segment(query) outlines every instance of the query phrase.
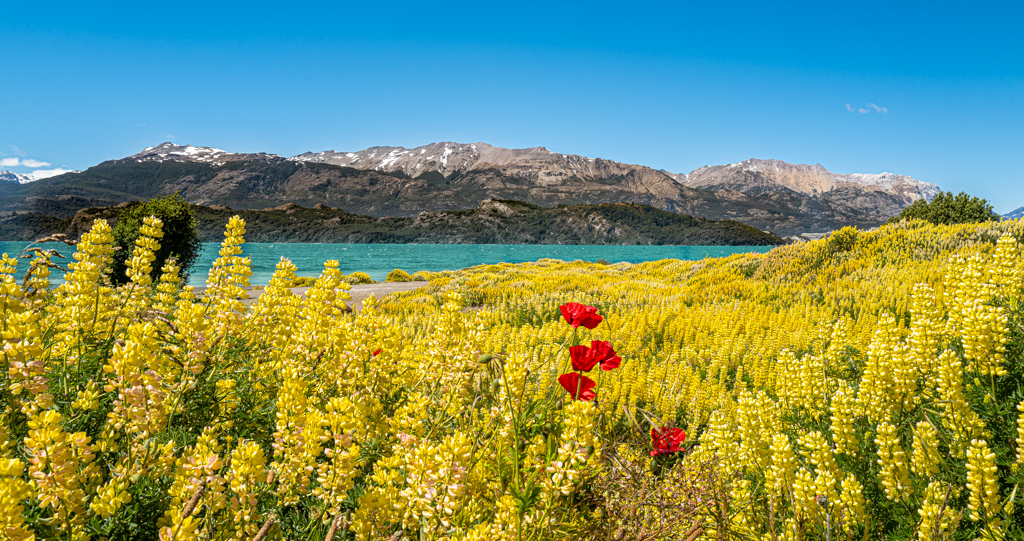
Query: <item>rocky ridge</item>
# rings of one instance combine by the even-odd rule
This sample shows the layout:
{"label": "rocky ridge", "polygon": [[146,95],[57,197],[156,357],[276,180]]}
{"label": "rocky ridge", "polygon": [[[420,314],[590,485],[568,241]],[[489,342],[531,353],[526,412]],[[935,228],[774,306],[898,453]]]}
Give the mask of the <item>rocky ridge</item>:
{"label": "rocky ridge", "polygon": [[727,165],[705,166],[686,174],[673,176],[680,182],[692,188],[711,190],[731,189],[752,195],[782,188],[809,195],[816,196],[844,190],[856,190],[866,192],[882,192],[897,196],[907,205],[918,199],[931,199],[940,191],[937,185],[920,181],[908,176],[884,172],[880,174],[843,174],[831,172],[820,164],[793,164],[778,160],[749,159],[744,161]]}
{"label": "rocky ridge", "polygon": [[45,170],[41,169],[24,174],[15,173],[8,170],[0,171],[0,183],[9,182],[17,184],[26,184],[40,180],[57,176],[69,173],[79,173],[80,171],[61,169],[57,169]]}
{"label": "rocky ridge", "polygon": [[443,142],[410,149],[399,147],[375,147],[356,152],[317,151],[287,158],[273,154],[231,153],[217,148],[163,143],[123,159],[107,161],[80,173],[64,175],[26,186],[0,182],[0,211],[27,211],[64,218],[85,207],[110,205],[178,192],[195,205],[226,205],[238,209],[260,209],[291,203],[307,206],[320,204],[378,217],[405,217],[417,214],[471,208],[484,199],[517,200],[544,206],[629,202],[716,220],[730,219],[782,235],[825,232],[848,225],[872,228],[920,198],[930,198],[939,188],[902,175],[845,175],[832,173],[820,165],[790,164],[775,160],[749,160],[735,164],[703,167],[682,176],[644,166],[554,152],[546,148],[508,149],[481,143],[466,144]]}
{"label": "rocky ridge", "polygon": [[217,166],[222,165],[230,161],[247,161],[251,160],[272,161],[281,161],[285,158],[276,155],[263,153],[231,153],[220,149],[209,147],[198,147],[190,145],[177,145],[168,141],[159,145],[146,148],[142,151],[131,156],[118,160],[114,162],[156,162],[171,161],[201,163]]}

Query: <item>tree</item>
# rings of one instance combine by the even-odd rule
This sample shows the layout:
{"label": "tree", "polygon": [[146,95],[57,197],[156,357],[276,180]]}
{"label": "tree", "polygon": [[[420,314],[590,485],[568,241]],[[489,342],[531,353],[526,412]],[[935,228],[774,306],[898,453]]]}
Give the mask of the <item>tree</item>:
{"label": "tree", "polygon": [[1000,220],[1000,216],[992,210],[992,206],[987,200],[970,196],[962,191],[956,197],[950,192],[940,192],[930,202],[920,199],[901,211],[899,215],[890,218],[889,223],[897,222],[904,219],[921,219],[940,225],[983,222]]}
{"label": "tree", "polygon": [[188,274],[198,257],[201,249],[201,239],[198,232],[198,225],[192,206],[177,193],[171,195],[152,199],[146,202],[137,203],[122,212],[113,231],[114,244],[122,249],[114,252],[111,278],[115,284],[127,283],[127,262],[133,251],[144,218],[151,215],[163,221],[163,237],[159,240],[161,248],[156,253],[156,259],[152,266],[151,277],[156,281],[167,259],[173,257],[178,264],[183,279],[187,280]]}

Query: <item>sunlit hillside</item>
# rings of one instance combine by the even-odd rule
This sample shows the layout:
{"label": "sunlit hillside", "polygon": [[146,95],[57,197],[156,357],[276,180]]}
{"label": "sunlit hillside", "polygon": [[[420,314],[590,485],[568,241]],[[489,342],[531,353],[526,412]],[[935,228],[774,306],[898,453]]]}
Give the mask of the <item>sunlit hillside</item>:
{"label": "sunlit hillside", "polygon": [[162,224],[149,219],[129,264],[129,285],[113,289],[103,276],[112,253],[110,228],[101,220],[82,240],[66,283],[49,290],[46,252],[20,262],[4,257],[0,290],[4,344],[0,407],[0,539],[154,538],[171,539],[464,540],[973,539],[1018,539],[1024,536],[1018,468],[1024,457],[1024,351],[1022,308],[1024,222],[950,226],[908,221],[867,232],[846,228],[818,241],[721,259],[610,265],[549,260],[429,274],[430,286],[346,312],[347,289],[337,262],[326,262],[322,276],[304,298],[291,294],[295,267],[283,259],[271,284],[252,306],[242,305],[250,263],[242,256],[244,223],[233,219],[203,297],[181,286],[173,264],[154,283],[147,277]]}

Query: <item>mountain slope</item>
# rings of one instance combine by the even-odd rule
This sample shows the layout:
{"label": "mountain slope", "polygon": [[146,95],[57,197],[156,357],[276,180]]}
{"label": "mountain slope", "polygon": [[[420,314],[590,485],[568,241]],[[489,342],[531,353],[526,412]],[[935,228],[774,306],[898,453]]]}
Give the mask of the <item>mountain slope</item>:
{"label": "mountain slope", "polygon": [[1024,206],[1014,210],[1001,216],[1005,219],[1011,219],[1009,220],[1019,219],[1024,216]]}
{"label": "mountain slope", "polygon": [[505,149],[484,144],[437,143],[414,149],[377,147],[354,153],[327,152],[302,154],[288,159],[270,154],[233,154],[217,149],[165,143],[123,159],[104,162],[85,171],[23,185],[0,183],[0,211],[31,211],[50,216],[71,217],[78,209],[149,198],[178,191],[191,203],[246,209],[274,207],[289,202],[309,207],[320,204],[378,217],[414,216],[419,213],[473,208],[484,199],[518,200],[545,206],[630,202],[712,219],[731,219],[783,235],[823,232],[849,225],[872,228],[919,197],[928,197],[931,185],[901,176],[834,175],[820,166],[797,166],[771,161],[773,168],[794,170],[787,176],[775,176],[746,167],[714,166],[680,176],[643,166],[551,152],[545,148]]}
{"label": "mountain slope", "polygon": [[[382,218],[353,214],[321,205],[308,209],[292,203],[269,209],[236,211],[225,207],[194,206],[202,235],[207,242],[220,242],[228,219],[236,213],[246,220],[246,240],[253,242],[270,242],[498,244],[739,245],[776,245],[784,242],[781,238],[734,221],[716,221],[669,212],[643,205],[617,204],[566,206],[547,208],[516,201],[498,201],[487,199],[474,209],[420,214],[414,217]],[[72,218],[58,219],[30,213],[22,213],[0,218],[0,240],[30,240],[56,232],[63,232],[74,238],[80,237],[96,219],[106,219],[112,224],[130,204],[81,210]]]}
{"label": "mountain slope", "polygon": [[878,213],[895,213],[919,199],[931,199],[940,191],[936,185],[919,181],[908,176],[887,173],[875,174],[840,174],[829,171],[819,164],[792,164],[777,160],[750,159],[745,161],[727,165],[705,166],[685,175],[676,175],[677,180],[692,188],[716,191],[724,189],[739,191],[748,195],[754,195],[788,189],[795,192],[828,200],[856,209],[863,209]]}

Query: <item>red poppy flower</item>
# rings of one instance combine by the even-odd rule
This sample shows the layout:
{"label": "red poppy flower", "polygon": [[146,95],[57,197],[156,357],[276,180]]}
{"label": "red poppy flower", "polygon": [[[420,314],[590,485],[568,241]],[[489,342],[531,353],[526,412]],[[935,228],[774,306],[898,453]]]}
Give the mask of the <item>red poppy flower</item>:
{"label": "red poppy flower", "polygon": [[596,397],[596,393],[592,389],[597,385],[593,380],[576,372],[572,372],[561,375],[558,380],[562,387],[575,399],[586,401],[592,400]]}
{"label": "red poppy flower", "polygon": [[573,302],[569,302],[560,306],[561,313],[566,322],[577,329],[580,325],[592,330],[603,320],[602,316],[598,315],[595,307]]}
{"label": "red poppy flower", "polygon": [[675,428],[661,427],[660,429],[656,428],[651,428],[652,447],[655,447],[650,453],[651,456],[673,453],[679,451],[679,447],[686,440],[686,432],[679,428]]}
{"label": "red poppy flower", "polygon": [[616,353],[609,342],[605,341],[592,341],[590,349],[590,354],[592,358],[596,359],[600,365],[602,370],[608,371],[618,367],[621,362],[621,358]]}
{"label": "red poppy flower", "polygon": [[371,354],[374,356],[375,356],[379,355],[382,351],[382,349],[377,349]]}
{"label": "red poppy flower", "polygon": [[579,371],[589,371],[594,368],[597,364],[601,365],[602,370],[611,370],[618,367],[621,363],[621,359],[615,352],[609,342],[596,340],[591,342],[591,347],[579,345],[570,347],[570,355],[573,369]]}
{"label": "red poppy flower", "polygon": [[597,360],[592,358],[589,347],[581,345],[570,346],[570,355],[572,368],[577,371],[590,371],[595,365]]}

